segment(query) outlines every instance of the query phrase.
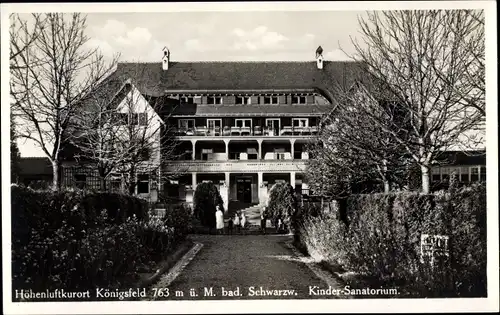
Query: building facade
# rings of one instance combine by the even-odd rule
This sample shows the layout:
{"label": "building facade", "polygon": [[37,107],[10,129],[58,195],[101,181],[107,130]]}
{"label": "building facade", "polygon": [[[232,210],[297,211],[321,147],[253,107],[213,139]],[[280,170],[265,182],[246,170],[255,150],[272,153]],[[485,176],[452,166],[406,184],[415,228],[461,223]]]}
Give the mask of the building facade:
{"label": "building facade", "polygon": [[[158,141],[159,150],[150,153],[143,170],[132,180],[136,182],[135,193],[154,203],[166,198],[170,203],[181,202],[192,203],[197,184],[207,181],[213,182],[219,188],[226,210],[231,202],[247,204],[266,204],[271,186],[278,182],[289,182],[299,195],[308,192],[308,186],[305,176],[306,162],[311,158],[307,145],[320,129],[321,117],[334,108],[336,89],[350,89],[363,70],[356,62],[339,62],[325,61],[320,46],[311,61],[289,62],[173,62],[168,48],[164,48],[161,63],[119,63],[116,70],[106,81],[108,93],[102,93],[103,102],[115,103],[118,110],[125,117],[124,122],[155,129],[153,141]],[[65,163],[64,185],[94,188],[100,184],[95,181],[95,170],[82,168],[78,163]],[[119,174],[111,174],[107,179],[111,188],[117,190],[123,185],[123,179]],[[468,165],[471,174],[477,169],[482,174],[485,165]],[[438,171],[440,181],[446,169],[442,168]],[[437,180],[437,173],[433,170],[433,179]],[[143,123],[153,117],[153,123]],[[469,175],[469,180],[474,180],[476,175]],[[165,138],[174,139],[164,143]],[[134,106],[129,106],[132,99]]]}
{"label": "building facade", "polygon": [[163,171],[180,174],[166,190],[169,197],[191,203],[197,185],[202,182],[209,181],[217,185],[227,210],[229,203],[233,201],[242,204],[263,204],[267,203],[269,190],[276,182],[288,182],[295,188],[297,195],[308,190],[304,174],[306,163],[310,157],[306,145],[318,131],[322,115],[331,109],[330,90],[322,89],[329,84],[324,78],[334,74],[339,83],[346,80],[350,63],[325,63],[321,52],[317,53],[316,60],[309,62],[207,62],[185,64],[169,62],[170,53],[165,49],[162,69],[166,76],[185,79],[186,73],[197,79],[166,90],[167,97],[180,101],[167,120],[167,124],[172,127],[169,131],[178,141],[174,159],[166,161]]}

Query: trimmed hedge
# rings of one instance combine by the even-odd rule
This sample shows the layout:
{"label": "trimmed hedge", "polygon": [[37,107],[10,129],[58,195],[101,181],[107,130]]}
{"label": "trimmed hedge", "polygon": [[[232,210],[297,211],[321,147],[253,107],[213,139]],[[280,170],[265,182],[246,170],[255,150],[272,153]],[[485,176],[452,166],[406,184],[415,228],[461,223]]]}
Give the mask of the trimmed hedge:
{"label": "trimmed hedge", "polygon": [[271,188],[269,192],[269,199],[268,206],[266,210],[265,216],[271,219],[272,222],[276,222],[278,218],[281,218],[288,227],[295,228],[295,225],[293,224],[296,220],[292,219],[297,215],[297,202],[294,191],[293,187],[287,183],[275,183]]}
{"label": "trimmed hedge", "polygon": [[171,210],[167,210],[165,214],[162,219],[164,225],[170,227],[174,227],[174,242],[180,240],[184,240],[187,235],[192,229],[193,218],[191,209],[187,206],[183,204],[179,204],[181,205],[174,206]]}
{"label": "trimmed hedge", "polygon": [[[320,218],[309,218],[305,220],[299,234],[300,242],[315,259],[328,261],[335,265],[341,265],[346,269],[377,279],[383,284],[397,285],[409,289],[414,295],[425,296],[486,296],[486,190],[484,186],[478,185],[447,192],[442,191],[432,194],[423,194],[410,192],[385,194],[353,195],[347,199],[344,209],[333,215],[324,215]],[[420,262],[420,240],[421,234],[449,235],[449,261],[430,269],[429,264]]]}
{"label": "trimmed hedge", "polygon": [[12,272],[14,289],[31,289],[35,291],[49,290],[63,287],[69,290],[82,290],[117,285],[118,279],[133,275],[139,266],[150,263],[153,258],[161,258],[186,237],[185,224],[174,220],[148,215],[148,204],[143,200],[133,197],[116,194],[96,193],[87,193],[80,191],[65,191],[61,192],[37,191],[25,187],[12,186]]}
{"label": "trimmed hedge", "polygon": [[205,182],[197,185],[194,196],[194,214],[196,218],[200,221],[202,225],[211,228],[215,228],[216,224],[216,218],[215,216],[217,204],[223,212],[224,211],[222,198],[217,188],[213,183],[209,182]]}

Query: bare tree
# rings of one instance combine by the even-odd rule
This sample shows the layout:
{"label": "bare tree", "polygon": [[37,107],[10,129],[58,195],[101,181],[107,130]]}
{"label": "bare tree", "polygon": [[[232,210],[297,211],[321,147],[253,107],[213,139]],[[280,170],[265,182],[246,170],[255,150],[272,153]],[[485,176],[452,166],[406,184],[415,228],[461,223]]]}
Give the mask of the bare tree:
{"label": "bare tree", "polygon": [[[365,115],[365,111],[371,111],[375,116],[378,111],[380,121],[385,120],[387,125],[395,125],[394,121],[399,120],[401,116],[396,105],[391,102],[385,102],[376,107],[366,108],[373,102],[368,102],[362,98],[368,96],[356,84],[345,92],[337,88],[337,97],[338,105],[327,115],[323,118],[322,127],[317,139],[310,148],[316,158],[309,161],[309,182],[320,183],[324,190],[323,195],[332,194],[337,197],[350,193],[352,189],[367,184],[367,189],[375,189],[372,184],[381,183],[384,191],[389,192],[392,188],[401,187],[404,182],[404,171],[406,163],[405,152],[400,143],[392,141],[379,126],[371,124],[369,120]],[[379,110],[379,106],[386,108],[383,112]]]}
{"label": "bare tree", "polygon": [[13,114],[11,111],[10,118],[10,151],[11,163],[10,161],[11,169],[11,183],[18,183],[20,174],[20,158],[21,158],[19,150],[17,143],[16,126]]}
{"label": "bare tree", "polygon": [[107,190],[106,184],[110,175],[116,175],[121,179],[123,191],[131,194],[135,193],[138,175],[155,174],[158,184],[168,179],[165,174],[161,174],[164,161],[175,159],[175,150],[177,143],[173,137],[172,128],[169,124],[169,118],[178,102],[165,96],[159,95],[148,95],[148,91],[155,90],[154,83],[146,82],[140,79],[148,75],[139,63],[134,71],[129,71],[126,76],[114,75],[100,85],[85,101],[83,118],[79,120],[77,135],[73,142],[78,151],[75,157],[81,162],[87,162],[97,167],[101,185],[100,190]]}
{"label": "bare tree", "polygon": [[[470,103],[479,98],[476,94],[477,90],[467,87],[467,81],[470,76],[470,60],[474,59],[474,53],[464,47],[463,33],[468,33],[469,39],[475,38],[480,41],[481,36],[473,36],[474,32],[471,27],[474,17],[459,10],[441,11],[386,11],[369,13],[367,18],[360,21],[363,45],[353,39],[357,54],[355,58],[366,65],[373,80],[381,88],[373,89],[365,88],[366,96],[363,101],[370,102],[370,106],[359,106],[360,109],[377,107],[383,111],[387,111],[376,100],[389,98],[400,106],[405,114],[405,125],[397,125],[381,118],[377,111],[363,110],[370,123],[381,128],[394,143],[399,143],[420,168],[422,181],[422,191],[430,192],[430,167],[442,151],[448,150],[462,140],[463,135],[478,127],[485,112]],[[360,102],[353,98],[353,104]]]}
{"label": "bare tree", "polygon": [[12,49],[10,64],[11,80],[11,95],[14,101],[12,109],[20,119],[18,131],[18,136],[34,141],[43,151],[52,163],[53,171],[53,189],[58,190],[60,186],[59,170],[62,158],[61,152],[71,136],[70,130],[73,119],[78,113],[79,101],[97,85],[102,79],[108,75],[114,66],[114,62],[106,63],[102,55],[96,50],[85,49],[88,39],[85,34],[86,18],[78,13],[69,15],[65,14],[48,14],[41,16],[33,15],[32,19],[35,36],[29,41],[24,40],[33,33],[26,27],[19,28],[17,33],[12,33],[10,45]]}
{"label": "bare tree", "polygon": [[477,110],[484,116],[486,115],[485,104],[485,22],[483,10],[459,10],[454,12],[445,20],[456,42],[454,56],[459,62],[463,63],[463,75],[460,79],[460,84],[454,84],[448,77],[441,67],[435,67],[436,74],[440,76],[440,79],[446,82],[455,89],[455,92],[463,97],[463,102]]}
{"label": "bare tree", "polygon": [[9,60],[11,61],[10,68],[25,67],[29,65],[23,64],[18,64],[14,62],[19,55],[23,53],[32,46],[39,36],[45,25],[45,20],[41,14],[32,14],[32,26],[28,26],[28,21],[24,20],[17,14],[12,14],[9,16],[11,24],[9,32],[11,39],[11,45],[9,53]]}

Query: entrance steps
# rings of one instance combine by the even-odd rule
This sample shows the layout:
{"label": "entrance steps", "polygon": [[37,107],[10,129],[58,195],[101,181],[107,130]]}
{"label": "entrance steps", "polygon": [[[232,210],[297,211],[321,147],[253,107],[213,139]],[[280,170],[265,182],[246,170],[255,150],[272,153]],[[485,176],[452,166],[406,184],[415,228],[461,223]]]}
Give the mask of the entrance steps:
{"label": "entrance steps", "polygon": [[[265,206],[262,204],[258,204],[241,210],[242,213],[245,213],[247,220],[248,229],[256,229],[260,231],[261,218],[260,217],[261,209]],[[274,228],[271,223],[270,219],[266,220],[266,229],[274,229]]]}

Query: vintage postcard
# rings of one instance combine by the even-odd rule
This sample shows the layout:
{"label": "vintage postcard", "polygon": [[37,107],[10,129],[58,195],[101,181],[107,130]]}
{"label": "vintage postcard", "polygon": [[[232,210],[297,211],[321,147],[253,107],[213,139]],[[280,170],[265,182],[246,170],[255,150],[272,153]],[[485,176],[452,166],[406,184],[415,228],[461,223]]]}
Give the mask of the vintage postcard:
{"label": "vintage postcard", "polygon": [[2,162],[3,298],[5,314],[209,313],[416,312],[498,311],[498,224],[496,3],[492,1],[443,1],[435,2],[310,2],[1,4],[2,42]]}

